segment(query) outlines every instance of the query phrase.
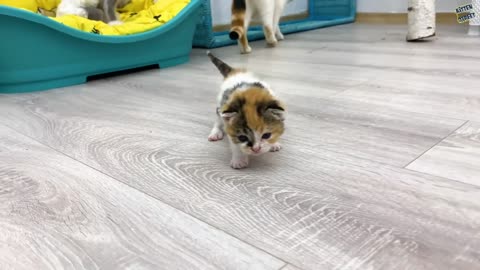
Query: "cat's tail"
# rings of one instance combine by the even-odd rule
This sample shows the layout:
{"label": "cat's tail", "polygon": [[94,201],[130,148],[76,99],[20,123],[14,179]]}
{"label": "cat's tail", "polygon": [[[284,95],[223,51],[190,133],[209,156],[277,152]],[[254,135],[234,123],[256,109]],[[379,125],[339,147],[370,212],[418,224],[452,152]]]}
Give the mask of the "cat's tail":
{"label": "cat's tail", "polygon": [[229,35],[230,39],[235,40],[240,39],[243,35],[247,34],[245,32],[245,26],[244,21],[246,9],[246,4],[245,0],[233,0],[232,3],[232,14],[231,27]]}
{"label": "cat's tail", "polygon": [[224,77],[226,78],[233,70],[234,69],[215,56],[209,51],[206,51],[207,55],[223,76]]}

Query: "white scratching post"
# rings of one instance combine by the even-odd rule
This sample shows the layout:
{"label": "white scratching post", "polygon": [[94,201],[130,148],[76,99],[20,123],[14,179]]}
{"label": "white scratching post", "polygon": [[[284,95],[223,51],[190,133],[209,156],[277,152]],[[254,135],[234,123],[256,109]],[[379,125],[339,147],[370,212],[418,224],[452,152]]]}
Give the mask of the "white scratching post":
{"label": "white scratching post", "polygon": [[408,0],[408,32],[406,37],[407,41],[414,41],[423,39],[435,36],[436,26],[436,21],[435,0]]}

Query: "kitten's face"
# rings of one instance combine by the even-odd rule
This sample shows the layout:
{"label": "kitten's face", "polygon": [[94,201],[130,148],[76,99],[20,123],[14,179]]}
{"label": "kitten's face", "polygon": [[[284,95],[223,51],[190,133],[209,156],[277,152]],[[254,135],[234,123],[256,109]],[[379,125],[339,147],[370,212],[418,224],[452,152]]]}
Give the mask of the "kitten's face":
{"label": "kitten's face", "polygon": [[237,144],[244,153],[250,155],[260,155],[269,151],[272,145],[278,141],[284,131],[284,115],[285,111],[282,105],[264,89],[258,88],[253,88],[233,95],[222,111],[222,116],[224,120],[226,128],[226,132],[231,139],[233,143]]}

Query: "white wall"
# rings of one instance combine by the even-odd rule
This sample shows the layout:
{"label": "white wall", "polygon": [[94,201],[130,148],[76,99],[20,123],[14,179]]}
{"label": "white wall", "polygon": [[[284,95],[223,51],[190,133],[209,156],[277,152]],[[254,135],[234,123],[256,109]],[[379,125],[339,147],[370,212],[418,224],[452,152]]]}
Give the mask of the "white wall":
{"label": "white wall", "polygon": [[[357,0],[357,12],[380,13],[407,13],[408,0]],[[213,24],[218,25],[229,24],[231,17],[231,0],[210,0],[211,2]],[[288,3],[284,12],[284,15],[299,14],[308,10],[308,0],[293,0],[292,2]],[[461,4],[468,2],[467,0],[436,0],[436,8],[437,12],[454,12],[455,8]]]}
{"label": "white wall", "polygon": [[[230,24],[231,16],[231,0],[211,0],[212,17],[213,25],[219,25]],[[285,9],[284,14],[285,15],[299,14],[308,11],[308,0],[293,0],[292,2],[288,3]]]}
{"label": "white wall", "polygon": [[[374,13],[406,13],[408,6],[408,0],[357,0],[357,12]],[[463,0],[436,0],[436,8],[437,12],[454,12],[456,7],[469,1]]]}
{"label": "white wall", "polygon": [[308,11],[308,0],[293,0],[292,2],[288,3],[287,4],[284,11],[284,15],[288,15],[297,14],[303,13]]}
{"label": "white wall", "polygon": [[[408,0],[357,0],[357,12],[367,12],[371,13],[375,12],[380,13],[407,13]],[[220,25],[229,24],[231,19],[231,0],[210,0],[211,2],[213,25]],[[288,3],[284,12],[284,15],[289,15],[302,13],[308,10],[308,0],[293,0],[292,2]],[[467,0],[436,0],[436,8],[437,12],[454,12],[455,8],[461,4],[468,2]]]}

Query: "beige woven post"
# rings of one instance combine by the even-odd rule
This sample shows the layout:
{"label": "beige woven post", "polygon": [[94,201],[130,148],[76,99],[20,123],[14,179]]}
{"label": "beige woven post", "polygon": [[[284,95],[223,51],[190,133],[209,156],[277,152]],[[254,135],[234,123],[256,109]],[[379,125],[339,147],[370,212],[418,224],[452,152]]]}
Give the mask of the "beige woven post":
{"label": "beige woven post", "polygon": [[408,5],[408,26],[407,41],[413,41],[427,38],[435,35],[436,25],[435,0],[409,0]]}

